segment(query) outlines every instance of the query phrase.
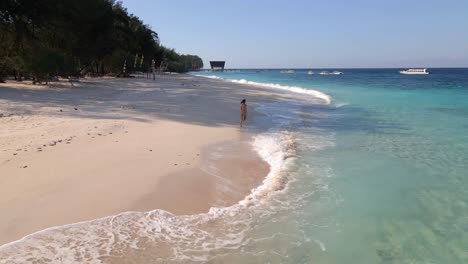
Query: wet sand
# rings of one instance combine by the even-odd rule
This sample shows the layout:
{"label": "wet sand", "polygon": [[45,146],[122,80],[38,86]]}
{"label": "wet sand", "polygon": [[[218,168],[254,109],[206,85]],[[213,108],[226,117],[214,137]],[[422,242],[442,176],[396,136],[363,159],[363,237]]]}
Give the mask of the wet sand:
{"label": "wet sand", "polygon": [[[269,100],[283,96],[264,89],[183,75],[167,77],[160,77],[156,80],[103,78],[97,79],[85,79],[72,87],[66,82],[53,83],[49,86],[36,86],[12,82],[0,85],[0,215],[0,245],[13,241],[31,233],[50,227],[84,221],[128,211],[146,211],[154,209],[163,209],[176,214],[189,214],[207,212],[211,206],[228,206],[236,203],[248,194],[252,188],[259,185],[268,171],[268,165],[251,150],[248,143],[251,135],[238,127],[239,103],[242,98],[247,98],[247,102],[258,100]],[[254,111],[256,103],[250,103],[248,125],[259,116]],[[220,156],[212,156],[219,149]]]}

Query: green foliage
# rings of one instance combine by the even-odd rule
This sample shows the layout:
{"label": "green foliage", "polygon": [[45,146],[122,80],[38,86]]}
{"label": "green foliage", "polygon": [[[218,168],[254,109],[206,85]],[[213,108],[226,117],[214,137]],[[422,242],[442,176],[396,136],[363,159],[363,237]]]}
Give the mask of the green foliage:
{"label": "green foliage", "polygon": [[201,58],[197,56],[193,55],[182,55],[181,58],[182,62],[184,63],[187,70],[187,71],[191,71],[198,70],[202,68],[203,68],[203,62]]}
{"label": "green foliage", "polygon": [[[204,65],[198,56],[177,54],[173,49],[166,48],[160,45],[158,34],[145,24],[137,17],[128,13],[121,3],[111,0],[1,0],[0,5],[0,81],[4,75],[12,74],[27,75],[40,79],[46,78],[57,75],[63,76],[85,74],[101,75],[107,73],[120,73],[123,69],[124,60],[127,60],[127,73],[135,70],[142,71],[149,71],[152,59],[156,62],[156,66],[167,66],[167,70],[181,72],[199,69]],[[144,62],[135,69],[133,61],[136,54],[144,57]]]}
{"label": "green foliage", "polygon": [[186,72],[186,69],[184,63],[179,61],[172,61],[168,63],[167,70],[171,72]]}
{"label": "green foliage", "polygon": [[64,66],[64,58],[62,54],[58,51],[47,47],[43,47],[36,49],[32,58],[30,66],[31,70],[34,74],[37,80],[43,81],[47,81],[51,75],[55,75],[60,69],[63,64]]}

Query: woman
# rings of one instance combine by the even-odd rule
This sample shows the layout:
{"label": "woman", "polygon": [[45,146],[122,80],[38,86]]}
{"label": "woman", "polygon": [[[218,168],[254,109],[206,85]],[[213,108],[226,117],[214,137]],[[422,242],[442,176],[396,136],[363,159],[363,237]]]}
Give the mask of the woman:
{"label": "woman", "polygon": [[246,119],[247,115],[247,106],[246,101],[247,100],[243,99],[240,104],[240,109],[241,113],[240,120],[240,127],[242,128],[243,123]]}

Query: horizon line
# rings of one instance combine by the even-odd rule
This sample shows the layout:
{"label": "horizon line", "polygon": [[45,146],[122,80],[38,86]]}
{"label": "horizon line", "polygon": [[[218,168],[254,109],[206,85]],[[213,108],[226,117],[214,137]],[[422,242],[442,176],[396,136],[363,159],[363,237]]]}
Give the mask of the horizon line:
{"label": "horizon line", "polygon": [[[407,66],[405,67],[286,67],[276,68],[278,67],[270,68],[263,67],[245,68],[242,67],[238,68],[226,68],[223,70],[247,70],[268,69],[275,70],[278,69],[291,69],[295,70],[308,69],[394,69],[411,68],[415,68],[436,69],[468,69],[468,66],[449,66],[427,67],[417,67]],[[203,68],[199,70],[211,70],[211,68]]]}

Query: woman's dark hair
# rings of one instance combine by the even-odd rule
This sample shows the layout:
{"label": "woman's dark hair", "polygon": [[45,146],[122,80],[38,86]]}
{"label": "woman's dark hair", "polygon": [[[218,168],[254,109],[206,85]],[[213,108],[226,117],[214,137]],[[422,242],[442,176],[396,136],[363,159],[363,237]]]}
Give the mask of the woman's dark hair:
{"label": "woman's dark hair", "polygon": [[244,103],[246,103],[246,99],[243,99],[241,102],[241,104]]}

